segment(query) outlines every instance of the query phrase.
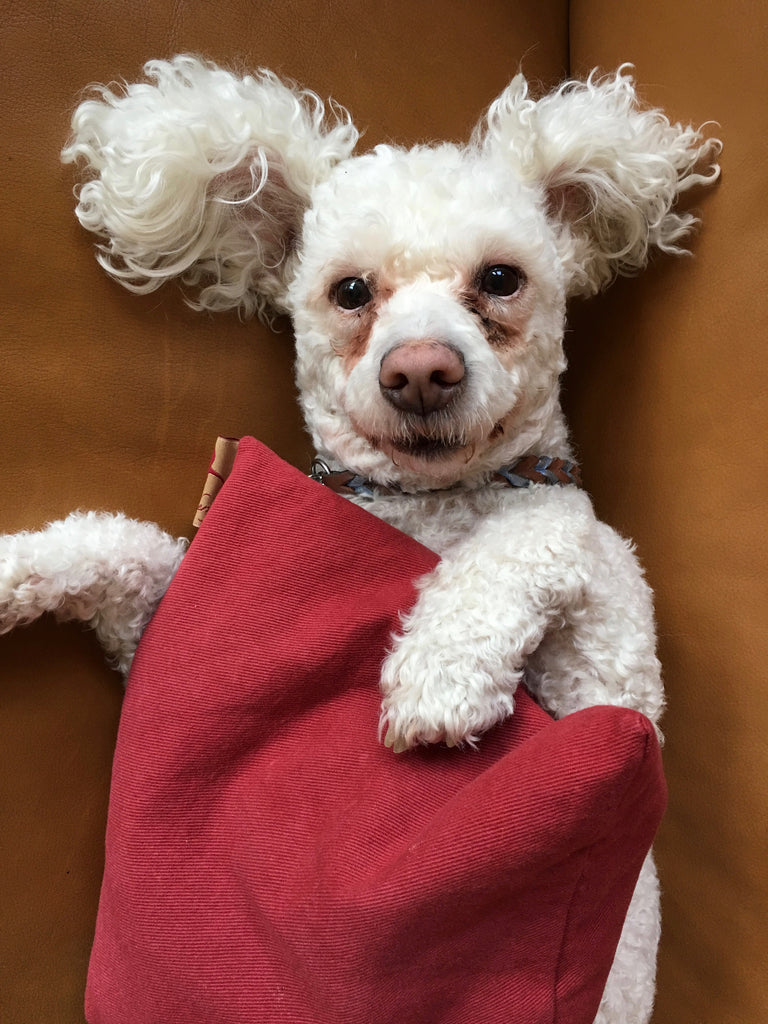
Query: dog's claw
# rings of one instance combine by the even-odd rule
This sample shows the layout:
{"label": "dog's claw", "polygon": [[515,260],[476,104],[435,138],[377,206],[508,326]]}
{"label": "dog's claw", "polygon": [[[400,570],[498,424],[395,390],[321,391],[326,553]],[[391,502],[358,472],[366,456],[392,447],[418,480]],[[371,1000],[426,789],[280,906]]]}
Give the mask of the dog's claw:
{"label": "dog's claw", "polygon": [[397,730],[390,724],[384,739],[384,746],[392,750],[396,754],[404,753],[409,747],[408,743],[402,737],[398,735]]}

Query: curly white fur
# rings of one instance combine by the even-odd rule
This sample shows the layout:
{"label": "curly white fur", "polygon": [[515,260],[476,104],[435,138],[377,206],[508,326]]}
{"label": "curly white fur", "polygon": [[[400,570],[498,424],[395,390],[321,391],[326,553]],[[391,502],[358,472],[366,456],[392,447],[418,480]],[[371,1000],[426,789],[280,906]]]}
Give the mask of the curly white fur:
{"label": "curly white fur", "polygon": [[245,315],[280,307],[290,240],[298,231],[314,183],[325,176],[333,164],[349,156],[359,135],[344,111],[334,104],[328,118],[324,104],[314,93],[285,84],[266,69],[239,79],[214,65],[189,56],[179,56],[171,61],[149,61],[144,68],[150,82],[127,85],[121,92],[98,86],[96,99],[83,102],[74,114],[72,139],[62,153],[65,162],[84,161],[95,176],[81,187],[77,214],[83,226],[107,239],[99,254],[103,266],[127,287],[140,292],[154,290],[169,278],[181,276],[192,287],[205,280],[196,306],[212,310],[240,308]]}
{"label": "curly white fur", "polygon": [[60,620],[76,620],[90,625],[118,670],[127,675],[138,641],[187,550],[187,541],[170,537],[154,524],[134,521],[124,516],[93,513],[73,513],[65,519],[49,524],[45,530],[0,536],[0,634],[50,613]]}
{"label": "curly white fur", "polygon": [[716,165],[704,166],[715,159],[721,148],[718,139],[704,139],[699,129],[672,123],[661,110],[640,107],[632,79],[625,64],[612,76],[599,77],[594,71],[585,82],[569,81],[538,101],[530,98],[526,81],[519,75],[491,106],[485,120],[476,127],[472,142],[489,158],[500,154],[514,163],[520,178],[545,185],[555,217],[562,223],[561,250],[571,275],[569,293],[593,294],[619,274],[632,273],[645,267],[651,246],[678,256],[688,251],[681,244],[698,221],[692,214],[671,212],[678,195],[696,185],[712,184],[720,172]]}
{"label": "curly white fur", "polygon": [[[589,498],[577,489],[539,486],[516,492],[491,481],[494,469],[526,454],[573,457],[559,401],[566,299],[597,291],[617,275],[642,269],[652,248],[678,254],[696,219],[673,208],[681,191],[716,180],[719,143],[640,104],[627,71],[566,84],[536,102],[520,75],[492,105],[466,146],[380,147],[353,158],[357,134],[346,112],[333,105],[330,119],[318,97],[281,83],[267,71],[241,78],[193,57],[148,63],[147,81],[115,91],[100,89],[77,109],[64,159],[86,163],[77,216],[103,240],[100,261],[123,285],[147,291],[178,275],[201,308],[291,312],[296,332],[298,385],[307,425],[324,460],[400,490],[392,495],[376,485],[368,509],[441,554],[441,563],[425,579],[382,668],[382,735],[398,751],[421,742],[476,743],[485,729],[513,711],[515,690],[522,677],[544,706],[558,717],[600,702],[636,708],[657,724],[664,705],[650,594],[630,545],[596,520]],[[0,630],[49,612],[90,622],[122,668],[183,555],[183,543],[130,519],[74,516],[39,533],[0,538]],[[599,1024],[644,1024],[650,1016],[659,925],[658,886],[650,857],[640,878],[598,1017]],[[401,399],[410,374],[419,380],[418,401]],[[352,279],[359,300],[348,305],[339,288]],[[385,385],[384,363],[400,368]]]}

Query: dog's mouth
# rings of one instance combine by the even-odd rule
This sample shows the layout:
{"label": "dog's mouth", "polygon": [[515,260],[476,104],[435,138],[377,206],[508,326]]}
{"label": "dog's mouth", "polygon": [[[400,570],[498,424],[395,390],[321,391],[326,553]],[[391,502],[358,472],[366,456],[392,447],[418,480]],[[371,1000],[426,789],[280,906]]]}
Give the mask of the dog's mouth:
{"label": "dog's mouth", "polygon": [[432,461],[450,457],[467,446],[463,439],[445,439],[423,436],[393,437],[386,446],[391,448],[393,452],[411,457]]}
{"label": "dog's mouth", "polygon": [[365,424],[350,416],[351,424],[356,434],[375,450],[385,456],[397,470],[440,482],[461,479],[489,447],[503,440],[507,430],[506,418],[481,422],[460,422],[454,417],[438,414],[430,417],[401,417],[399,423],[387,424],[391,429],[371,429],[372,424]]}
{"label": "dog's mouth", "polygon": [[433,429],[428,433],[418,429],[402,430],[387,436],[368,436],[368,440],[374,448],[386,454],[396,466],[409,466],[414,469],[420,464],[428,473],[427,465],[432,465],[437,473],[441,463],[468,465],[479,451],[503,437],[506,431],[503,422],[496,422],[489,432],[463,434],[449,428],[443,431]]}

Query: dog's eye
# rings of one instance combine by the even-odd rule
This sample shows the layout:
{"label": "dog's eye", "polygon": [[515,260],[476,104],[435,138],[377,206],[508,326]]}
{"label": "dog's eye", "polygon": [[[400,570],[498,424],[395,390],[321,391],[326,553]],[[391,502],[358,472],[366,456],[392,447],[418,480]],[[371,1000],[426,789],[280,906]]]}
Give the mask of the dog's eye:
{"label": "dog's eye", "polygon": [[494,265],[486,268],[482,271],[480,279],[480,286],[483,291],[493,296],[506,297],[513,295],[519,290],[523,282],[522,272],[513,267],[505,265]]}
{"label": "dog's eye", "polygon": [[338,305],[343,309],[352,310],[358,309],[366,305],[372,298],[371,291],[363,278],[350,277],[344,279],[337,284],[335,290],[335,298]]}

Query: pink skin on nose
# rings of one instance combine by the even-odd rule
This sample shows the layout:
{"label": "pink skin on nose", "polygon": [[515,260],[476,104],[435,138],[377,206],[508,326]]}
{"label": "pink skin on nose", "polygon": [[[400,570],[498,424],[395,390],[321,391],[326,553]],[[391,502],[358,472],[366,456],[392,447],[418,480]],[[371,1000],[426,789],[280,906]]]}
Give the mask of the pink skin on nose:
{"label": "pink skin on nose", "polygon": [[464,362],[459,352],[441,342],[424,341],[415,343],[406,343],[395,347],[386,354],[380,366],[379,383],[383,396],[393,405],[402,411],[425,416],[445,407],[451,400],[465,376]]}

